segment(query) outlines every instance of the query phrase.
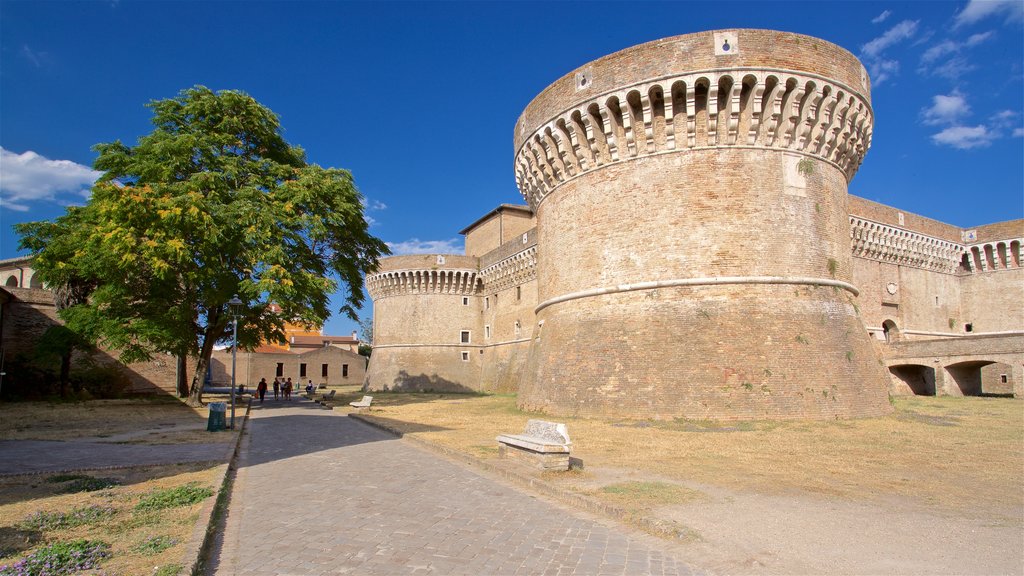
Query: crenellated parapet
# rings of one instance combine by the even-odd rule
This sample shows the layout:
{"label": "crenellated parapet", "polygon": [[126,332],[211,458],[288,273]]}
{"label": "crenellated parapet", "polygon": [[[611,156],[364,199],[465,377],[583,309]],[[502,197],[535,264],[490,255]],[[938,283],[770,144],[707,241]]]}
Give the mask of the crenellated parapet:
{"label": "crenellated parapet", "polygon": [[446,294],[455,295],[477,295],[481,289],[481,280],[476,270],[452,270],[422,269],[420,270],[396,270],[367,275],[366,286],[369,294],[375,300],[398,295]]}
{"label": "crenellated parapet", "polygon": [[521,285],[536,279],[537,248],[534,244],[526,249],[492,264],[481,270],[480,275],[486,292],[497,292],[515,286]]}
{"label": "crenellated parapet", "polygon": [[931,270],[944,273],[975,273],[1017,268],[1022,266],[1021,248],[1024,238],[999,240],[966,245],[850,215],[850,228],[851,250],[853,256],[882,262]]}
{"label": "crenellated parapet", "polygon": [[1024,244],[1024,238],[1017,238],[986,242],[969,245],[965,248],[961,268],[961,272],[972,273],[985,272],[1022,267],[1022,244]]}
{"label": "crenellated parapet", "polygon": [[948,273],[955,273],[960,265],[964,247],[960,244],[893,226],[871,221],[866,219],[850,215],[850,228],[851,250],[853,256],[889,263],[926,269]]}
{"label": "crenellated parapet", "polygon": [[[598,91],[602,75],[614,75],[598,61],[553,84],[531,107],[549,104],[548,100],[577,100],[574,104],[542,119],[524,113],[517,126],[515,168],[518,188],[534,209],[554,188],[585,173],[610,164],[678,151],[724,148],[783,150],[815,158],[836,166],[850,180],[859,167],[871,142],[873,114],[868,95],[868,81],[861,65],[844,50],[834,59],[843,70],[829,70],[841,79],[824,76],[816,72],[829,67],[808,54],[806,65],[815,72],[772,66],[743,66],[757,58],[744,58],[743,44],[804,40],[795,34],[777,38],[767,31],[743,30],[730,32],[690,35],[629,49],[642,56],[670,55],[675,67],[693,66],[679,72],[636,79]],[[733,34],[735,56],[722,52],[721,35]],[[566,85],[575,78],[575,93],[568,99]],[[736,66],[702,68],[699,64],[732,64]],[[805,64],[796,59],[785,62],[791,66]],[[527,126],[539,119],[539,126]],[[856,85],[844,83],[855,79]]]}

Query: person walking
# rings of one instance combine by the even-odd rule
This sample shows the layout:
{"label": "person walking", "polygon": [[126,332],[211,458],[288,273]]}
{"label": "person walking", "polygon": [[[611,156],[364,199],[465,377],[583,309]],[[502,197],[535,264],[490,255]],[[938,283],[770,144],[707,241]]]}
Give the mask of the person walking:
{"label": "person walking", "polygon": [[268,386],[265,378],[261,378],[260,382],[258,384],[257,388],[257,392],[260,402],[263,403],[264,399]]}
{"label": "person walking", "polygon": [[291,397],[291,393],[293,386],[290,376],[286,381],[283,388],[284,392],[284,399],[290,401]]}
{"label": "person walking", "polygon": [[278,400],[279,398],[280,383],[279,380],[276,376],[273,385],[274,400]]}

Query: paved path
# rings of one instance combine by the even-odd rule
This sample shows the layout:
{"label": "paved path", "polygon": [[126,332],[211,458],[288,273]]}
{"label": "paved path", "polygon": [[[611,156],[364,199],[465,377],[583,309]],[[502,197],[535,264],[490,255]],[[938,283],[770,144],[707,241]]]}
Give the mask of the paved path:
{"label": "paved path", "polygon": [[336,412],[324,410],[309,401],[298,398],[289,403],[268,401],[264,405],[254,404],[227,515],[226,526],[215,549],[209,573],[218,575],[427,574],[509,575],[514,574],[690,574],[694,572],[670,553],[671,544],[602,519],[544,501]]}
{"label": "paved path", "polygon": [[0,444],[0,476],[6,475],[127,466],[170,464],[185,462],[216,461],[226,462],[230,455],[231,444],[226,443],[163,445],[117,444],[102,442],[73,441],[4,440]]}

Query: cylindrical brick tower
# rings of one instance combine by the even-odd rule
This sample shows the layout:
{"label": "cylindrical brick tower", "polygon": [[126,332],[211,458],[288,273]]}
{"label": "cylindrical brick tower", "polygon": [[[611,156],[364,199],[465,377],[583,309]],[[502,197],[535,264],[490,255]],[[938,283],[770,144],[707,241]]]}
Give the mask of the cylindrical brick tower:
{"label": "cylindrical brick tower", "polygon": [[364,390],[475,391],[479,389],[481,359],[480,353],[482,337],[478,328],[480,315],[478,297],[480,286],[477,258],[457,255],[408,255],[382,259],[378,271],[367,276],[366,287],[374,302],[374,332],[373,351],[367,370]]}
{"label": "cylindrical brick tower", "polygon": [[538,306],[528,366],[520,386],[520,407],[557,414],[728,419],[857,417],[888,412],[887,379],[859,316],[852,284],[846,190],[870,143],[872,119],[867,73],[859,61],[845,49],[815,38],[783,32],[741,29],[688,34],[639,45],[596,60],[564,76],[535,97],[517,121],[515,136],[517,185],[538,216]]}

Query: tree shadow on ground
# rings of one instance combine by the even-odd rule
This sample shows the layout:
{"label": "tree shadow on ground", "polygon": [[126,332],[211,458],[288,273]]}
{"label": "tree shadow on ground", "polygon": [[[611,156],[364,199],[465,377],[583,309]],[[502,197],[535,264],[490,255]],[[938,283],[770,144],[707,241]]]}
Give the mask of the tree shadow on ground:
{"label": "tree shadow on ground", "polygon": [[0,565],[6,564],[5,558],[16,556],[33,547],[40,541],[42,534],[39,530],[21,528],[16,526],[0,526]]}
{"label": "tree shadow on ground", "polygon": [[[257,402],[253,404],[253,410],[249,424],[249,446],[239,466],[253,466],[318,452],[337,449],[365,443],[395,440],[394,435],[352,418],[343,417],[340,413],[331,413],[316,403],[293,396],[292,401],[278,400],[266,400],[262,405]],[[446,430],[445,428],[411,424],[420,427],[414,431]],[[287,408],[290,413],[274,414]],[[295,414],[297,408],[306,413]]]}

